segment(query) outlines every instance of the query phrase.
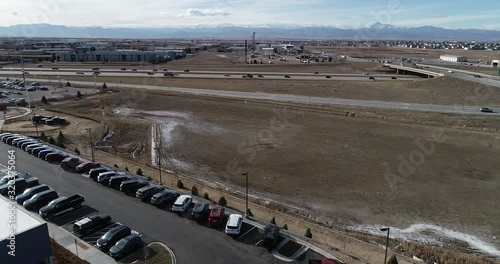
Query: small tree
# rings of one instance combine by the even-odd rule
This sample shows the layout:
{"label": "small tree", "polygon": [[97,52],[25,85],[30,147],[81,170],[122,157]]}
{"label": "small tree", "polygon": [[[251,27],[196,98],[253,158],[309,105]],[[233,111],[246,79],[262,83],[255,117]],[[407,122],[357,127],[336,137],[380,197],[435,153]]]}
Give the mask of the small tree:
{"label": "small tree", "polygon": [[227,204],[227,202],[224,196],[220,197],[220,198],[218,202],[218,204],[222,206],[226,206]]}
{"label": "small tree", "polygon": [[197,196],[198,196],[198,190],[196,186],[193,186],[191,189],[191,194]]}
{"label": "small tree", "polygon": [[59,130],[58,136],[58,140],[63,141],[65,138],[61,130]]}
{"label": "small tree", "polygon": [[116,164],[114,164],[115,169],[116,168],[118,168],[120,167]]}
{"label": "small tree", "polygon": [[45,133],[43,132],[41,132],[40,136],[40,140],[45,141],[47,141],[47,137]]}
{"label": "small tree", "polygon": [[52,136],[50,136],[48,142],[50,144],[54,144],[52,145],[56,144],[56,142]]}
{"label": "small tree", "polygon": [[58,146],[64,149],[66,149],[66,147],[64,143],[62,141]]}
{"label": "small tree", "polygon": [[209,200],[209,195],[206,191],[203,196],[205,199]]}
{"label": "small tree", "polygon": [[333,61],[333,57],[331,56],[329,56],[328,61],[331,62]]}
{"label": "small tree", "polygon": [[387,264],[398,264],[398,261],[396,256],[394,255],[392,255],[387,262]]}
{"label": "small tree", "polygon": [[142,176],[143,174],[142,170],[139,168],[138,168],[136,172],[137,175]]}
{"label": "small tree", "polygon": [[41,102],[44,104],[48,104],[48,101],[45,96],[42,96]]}
{"label": "small tree", "polygon": [[183,183],[179,178],[177,182],[177,186],[179,189],[183,189],[184,187]]}
{"label": "small tree", "polygon": [[307,228],[306,232],[305,232],[304,236],[308,238],[312,238],[312,233],[310,228]]}
{"label": "small tree", "polygon": [[77,91],[77,98],[81,98],[82,96],[81,92],[79,91]]}
{"label": "small tree", "polygon": [[276,221],[274,215],[270,222],[272,224],[276,225]]}
{"label": "small tree", "polygon": [[69,82],[67,82],[66,85],[66,87],[71,87],[71,83]]}
{"label": "small tree", "polygon": [[107,89],[107,87],[106,83],[103,83],[102,88],[103,89]]}
{"label": "small tree", "polygon": [[125,171],[129,172],[129,170],[127,166],[125,167]]}
{"label": "small tree", "polygon": [[79,155],[81,154],[78,148],[76,147],[75,146],[74,152]]}
{"label": "small tree", "polygon": [[281,227],[283,228],[281,229],[288,230],[288,227],[286,223]]}

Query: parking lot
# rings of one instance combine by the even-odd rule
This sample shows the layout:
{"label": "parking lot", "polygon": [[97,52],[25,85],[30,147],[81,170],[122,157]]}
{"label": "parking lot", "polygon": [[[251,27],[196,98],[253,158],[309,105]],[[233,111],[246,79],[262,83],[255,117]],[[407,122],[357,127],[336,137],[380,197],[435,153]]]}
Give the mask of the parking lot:
{"label": "parking lot", "polygon": [[[225,222],[216,228],[208,228],[205,222],[199,223],[188,219],[193,205],[181,216],[169,211],[170,204],[159,208],[135,198],[129,197],[121,192],[101,185],[82,175],[63,171],[57,164],[50,164],[21,150],[2,143],[0,147],[0,151],[5,152],[9,149],[16,149],[17,170],[27,172],[38,178],[41,183],[45,183],[58,192],[60,196],[68,196],[78,193],[85,197],[84,206],[77,210],[67,212],[55,217],[52,222],[71,232],[73,223],[85,216],[96,214],[109,214],[114,224],[119,223],[127,226],[141,234],[144,242],[160,241],[171,247],[180,263],[285,263],[273,257],[268,251],[258,245],[261,236],[259,230],[247,224],[243,224],[241,235],[232,237],[223,233]],[[94,246],[97,237],[101,236],[106,229],[103,229],[81,238]],[[7,158],[3,154],[0,158],[0,164],[6,164]]]}

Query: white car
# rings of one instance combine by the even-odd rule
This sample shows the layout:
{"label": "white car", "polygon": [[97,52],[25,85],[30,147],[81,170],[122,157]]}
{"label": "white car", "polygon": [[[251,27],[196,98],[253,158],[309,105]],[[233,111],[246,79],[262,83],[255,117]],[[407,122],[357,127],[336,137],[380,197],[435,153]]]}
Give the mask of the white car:
{"label": "white car", "polygon": [[192,201],[192,197],[189,195],[182,195],[178,197],[174,203],[171,209],[174,212],[181,213],[186,211],[190,205]]}
{"label": "white car", "polygon": [[361,75],[368,76],[370,74],[366,72],[365,72]]}
{"label": "white car", "polygon": [[228,219],[225,230],[224,232],[229,235],[236,235],[240,234],[243,220],[243,218],[241,214],[231,214]]}
{"label": "white car", "polygon": [[452,70],[448,70],[449,73],[454,73],[454,71]]}
{"label": "white car", "polygon": [[115,176],[119,173],[115,171],[106,171],[108,172],[103,172],[98,175],[97,180],[100,183],[105,183],[109,181],[109,179],[113,176]]}

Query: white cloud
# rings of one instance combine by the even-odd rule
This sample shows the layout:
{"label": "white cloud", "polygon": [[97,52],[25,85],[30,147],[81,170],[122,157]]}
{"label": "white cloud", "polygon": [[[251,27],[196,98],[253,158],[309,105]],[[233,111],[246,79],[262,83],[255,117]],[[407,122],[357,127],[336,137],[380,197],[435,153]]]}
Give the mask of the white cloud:
{"label": "white cloud", "polygon": [[11,13],[11,15],[16,16],[18,16],[18,12],[16,11],[15,11]]}
{"label": "white cloud", "polygon": [[186,13],[181,15],[182,16],[226,16],[230,15],[230,12],[219,9],[201,9],[191,8],[187,10]]}

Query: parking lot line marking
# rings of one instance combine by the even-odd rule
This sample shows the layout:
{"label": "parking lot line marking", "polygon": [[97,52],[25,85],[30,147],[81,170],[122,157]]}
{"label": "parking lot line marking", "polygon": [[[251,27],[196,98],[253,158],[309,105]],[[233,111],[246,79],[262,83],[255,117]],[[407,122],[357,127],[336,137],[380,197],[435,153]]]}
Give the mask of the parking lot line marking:
{"label": "parking lot line marking", "polygon": [[249,233],[254,229],[257,228],[255,226],[253,227],[238,238],[238,241],[240,239]]}
{"label": "parking lot line marking", "polygon": [[257,246],[261,243],[262,243],[263,240],[260,240],[254,245]]}

